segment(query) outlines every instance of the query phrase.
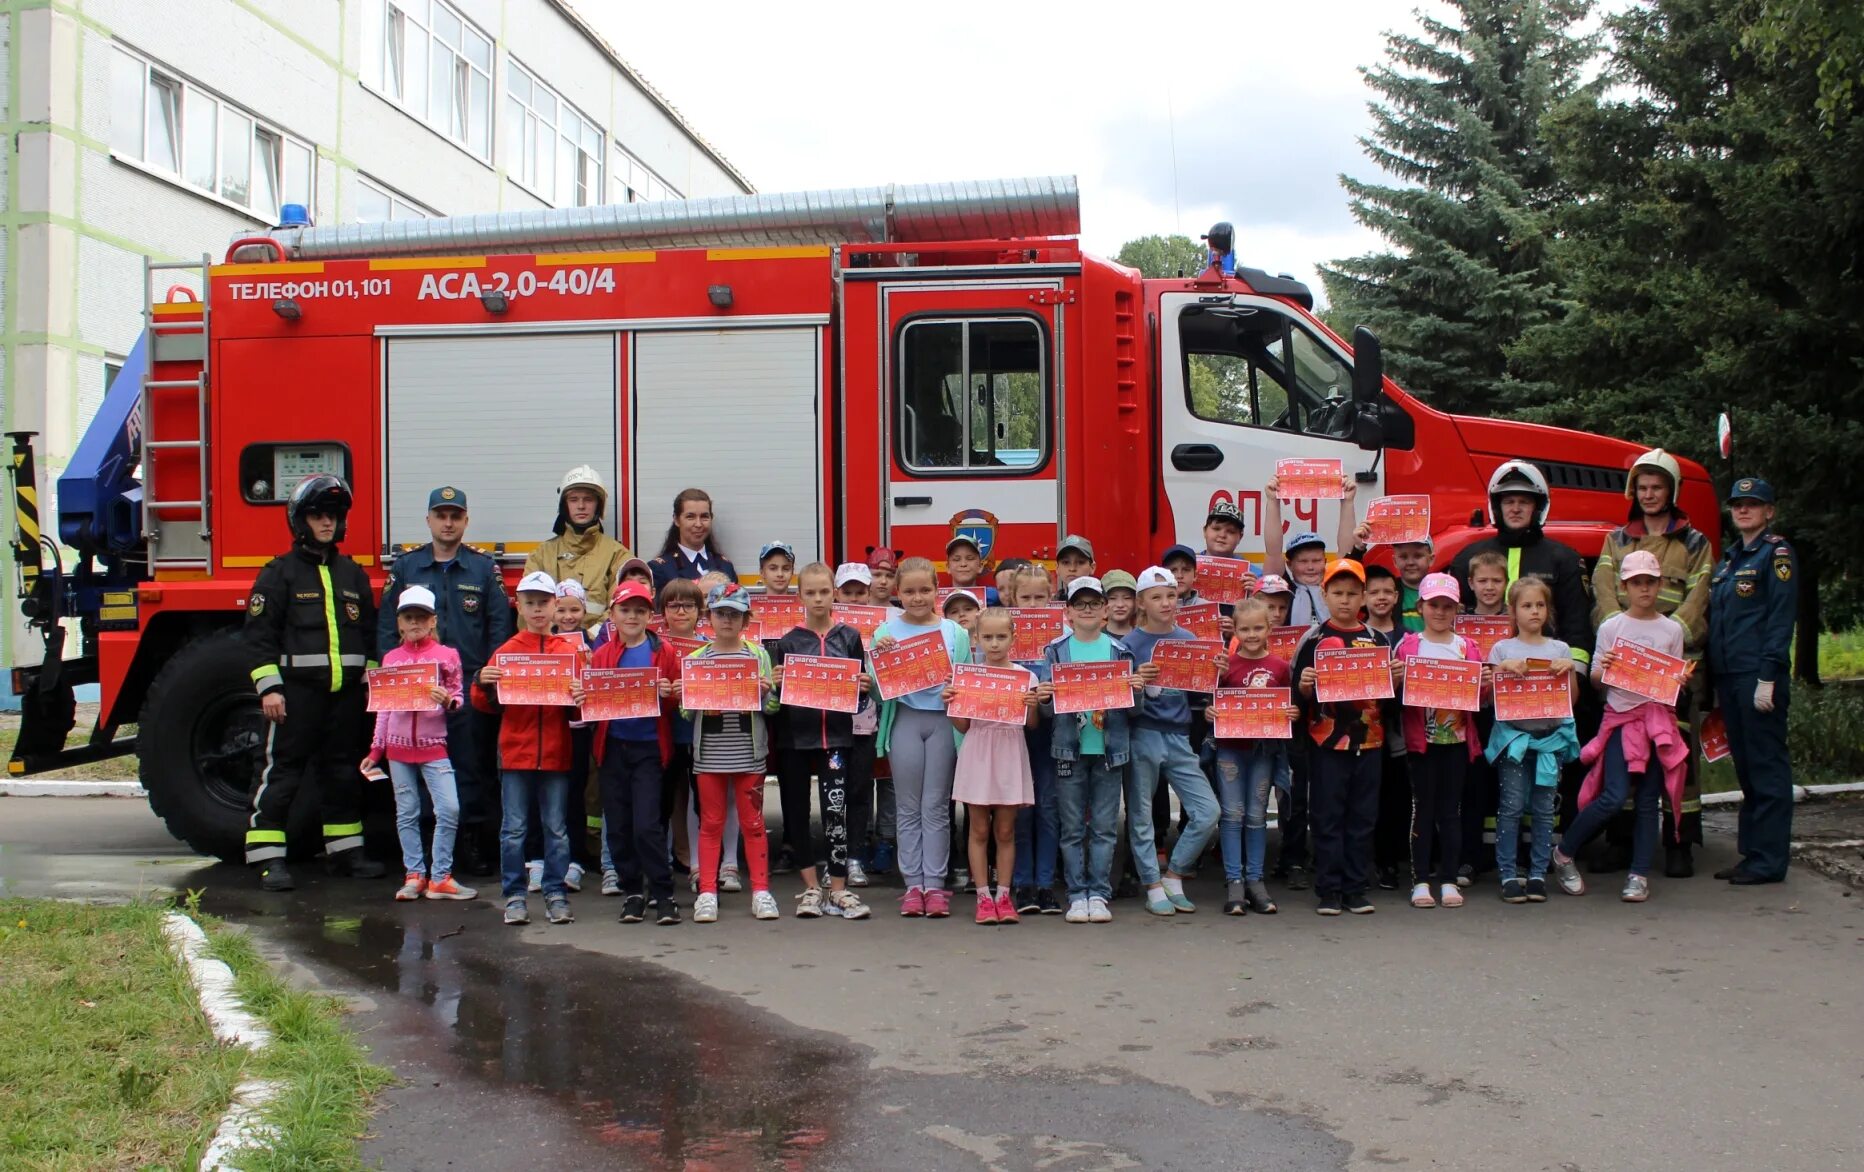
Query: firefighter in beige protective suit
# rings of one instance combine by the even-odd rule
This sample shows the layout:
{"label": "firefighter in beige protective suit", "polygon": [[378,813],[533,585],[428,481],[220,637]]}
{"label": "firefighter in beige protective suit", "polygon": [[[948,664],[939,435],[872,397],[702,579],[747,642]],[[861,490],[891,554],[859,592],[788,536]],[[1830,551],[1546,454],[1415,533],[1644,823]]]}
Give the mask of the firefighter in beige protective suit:
{"label": "firefighter in beige protective suit", "polygon": [[555,581],[574,580],[581,584],[587,595],[587,624],[592,627],[603,621],[611,592],[622,565],[633,556],[629,549],[604,531],[604,520],[608,506],[608,493],[596,469],[584,464],[565,473],[558,490],[559,502],[553,537],[540,544],[527,558],[525,572],[540,571],[550,575]]}

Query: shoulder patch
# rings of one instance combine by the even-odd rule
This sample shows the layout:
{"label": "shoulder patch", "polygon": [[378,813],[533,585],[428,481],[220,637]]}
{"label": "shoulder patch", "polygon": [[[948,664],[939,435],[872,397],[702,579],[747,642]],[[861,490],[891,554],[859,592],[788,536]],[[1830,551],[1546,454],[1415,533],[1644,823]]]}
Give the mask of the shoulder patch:
{"label": "shoulder patch", "polygon": [[1774,576],[1780,581],[1785,582],[1790,581],[1793,575],[1793,565],[1790,557],[1776,557],[1774,561]]}
{"label": "shoulder patch", "polygon": [[264,595],[255,591],[250,595],[246,609],[249,616],[256,617],[263,615],[266,605],[266,601]]}

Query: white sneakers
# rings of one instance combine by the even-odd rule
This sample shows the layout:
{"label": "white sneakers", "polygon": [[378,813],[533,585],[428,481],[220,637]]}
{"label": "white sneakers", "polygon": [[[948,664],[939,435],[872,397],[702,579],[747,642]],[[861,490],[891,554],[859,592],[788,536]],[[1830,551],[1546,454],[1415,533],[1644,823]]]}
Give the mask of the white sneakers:
{"label": "white sneakers", "polygon": [[1091,897],[1088,901],[1088,922],[1093,923],[1109,923],[1113,918],[1107,901],[1099,897]]}
{"label": "white sneakers", "polygon": [[753,893],[751,904],[752,915],[759,920],[775,920],[780,918],[780,910],[772,894],[768,891],[758,891]]}
{"label": "white sneakers", "polygon": [[1087,923],[1089,919],[1088,901],[1084,899],[1076,899],[1071,901],[1064,916],[1064,922],[1075,924]]}
{"label": "white sneakers", "polygon": [[711,893],[699,894],[694,904],[693,919],[694,923],[712,923],[717,921],[718,915],[718,900],[716,894]]}

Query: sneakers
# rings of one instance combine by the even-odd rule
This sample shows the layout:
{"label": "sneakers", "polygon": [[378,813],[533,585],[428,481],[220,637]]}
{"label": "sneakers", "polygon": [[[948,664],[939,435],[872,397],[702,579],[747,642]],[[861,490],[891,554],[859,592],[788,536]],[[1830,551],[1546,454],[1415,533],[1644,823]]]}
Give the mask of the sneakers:
{"label": "sneakers", "polygon": [[1377,882],[1378,887],[1383,890],[1397,890],[1400,884],[1398,869],[1394,866],[1378,867]]}
{"label": "sneakers", "polygon": [[758,891],[753,893],[751,901],[751,909],[753,917],[759,920],[775,920],[780,918],[780,910],[772,894],[768,891]]}
{"label": "sneakers", "polygon": [[546,918],[549,923],[555,925],[562,925],[571,923],[575,920],[568,901],[564,896],[555,896],[546,898]]}
{"label": "sneakers", "polygon": [[1463,906],[1464,899],[1459,888],[1456,884],[1442,884],[1440,891],[1440,904],[1446,908],[1457,908]]}
{"label": "sneakers", "polygon": [[868,918],[871,913],[869,908],[853,890],[844,889],[839,891],[831,891],[826,898],[826,911],[828,915],[852,920]]}
{"label": "sneakers", "polygon": [[1645,902],[1649,897],[1650,888],[1648,879],[1644,876],[1633,873],[1628,875],[1625,885],[1621,893],[1621,901],[1631,903],[1638,903]]}
{"label": "sneakers", "polygon": [[264,865],[260,872],[261,890],[269,892],[291,892],[295,886],[293,878],[282,860],[275,860]]}
{"label": "sneakers", "polygon": [[660,926],[667,926],[678,925],[681,921],[681,915],[677,904],[671,897],[666,899],[654,901],[653,906],[656,911],[656,924]]}
{"label": "sneakers", "polygon": [[527,884],[527,891],[534,893],[541,893],[542,888],[543,863],[540,859],[526,862]]}
{"label": "sneakers", "polygon": [[869,869],[872,873],[883,875],[893,871],[896,858],[896,846],[891,840],[881,839],[876,844],[870,862]]}
{"label": "sneakers", "polygon": [[715,923],[718,917],[718,901],[715,893],[705,893],[699,895],[694,904],[693,919],[694,923]]}
{"label": "sneakers", "polygon": [[1084,899],[1076,899],[1071,901],[1064,915],[1064,922],[1074,924],[1080,924],[1089,922],[1089,910],[1088,901]]}
{"label": "sneakers", "polygon": [[1321,895],[1316,910],[1316,914],[1324,916],[1340,916],[1343,911],[1343,901],[1339,895]]}
{"label": "sneakers", "polygon": [[1173,901],[1169,899],[1163,889],[1147,888],[1145,898],[1145,911],[1157,916],[1166,917],[1176,915],[1177,909]]}
{"label": "sneakers", "polygon": [[925,914],[925,889],[915,886],[907,889],[900,899],[900,913],[901,917],[922,918]]}
{"label": "sneakers", "polygon": [[1562,892],[1572,896],[1583,896],[1588,888],[1573,859],[1565,855],[1556,847],[1551,858],[1555,879]]}
{"label": "sneakers", "polygon": [[847,872],[846,881],[848,886],[859,888],[868,886],[870,881],[866,871],[858,860],[850,859],[847,865]]}
{"label": "sneakers", "polygon": [[1504,902],[1512,904],[1523,904],[1528,901],[1525,883],[1516,877],[1503,880],[1501,888],[1501,898]]}
{"label": "sneakers", "polygon": [[1040,914],[1047,915],[1061,914],[1063,910],[1059,901],[1051,889],[1047,888],[1038,888],[1036,892],[1036,902]]}
{"label": "sneakers", "polygon": [[823,894],[820,888],[810,887],[797,896],[798,906],[795,914],[797,918],[820,918],[824,913],[824,903]]}
{"label": "sneakers", "polygon": [[743,886],[738,869],[734,867],[722,867],[719,874],[718,890],[725,893],[738,893],[743,890]]}
{"label": "sneakers", "polygon": [[1351,914],[1360,915],[1373,914],[1376,909],[1364,892],[1348,893],[1342,901],[1344,910]]}
{"label": "sneakers", "polygon": [[636,893],[629,895],[625,898],[623,908],[620,914],[619,922],[625,924],[633,924],[642,922],[645,918],[647,901],[644,895]]}
{"label": "sneakers", "polygon": [[924,894],[924,913],[927,918],[947,918],[950,914],[951,893],[944,889],[929,889]]}
{"label": "sneakers", "polygon": [[980,891],[976,897],[975,923],[979,925],[996,925],[999,921],[995,898],[987,892]]}
{"label": "sneakers", "polygon": [[427,884],[426,877],[417,872],[406,872],[403,885],[395,892],[394,897],[395,901],[414,901],[420,899],[425,892]]}
{"label": "sneakers", "polygon": [[1437,905],[1428,883],[1418,883],[1412,888],[1410,903],[1412,907],[1422,909],[1430,909]]}
{"label": "sneakers", "polygon": [[1024,886],[1015,888],[1012,895],[1012,905],[1019,914],[1040,914],[1041,907],[1036,895],[1036,890],[1032,887]]}
{"label": "sneakers", "polygon": [[1193,914],[1196,910],[1195,904],[1181,892],[1175,892],[1168,888],[1166,888],[1166,897],[1176,912],[1183,914]]}
{"label": "sneakers", "polygon": [[1226,882],[1226,896],[1222,912],[1226,915],[1239,916],[1246,915],[1247,909],[1246,886],[1240,879]]}
{"label": "sneakers", "polygon": [[617,870],[611,868],[603,870],[601,879],[600,894],[604,897],[617,897],[622,895],[622,891]]}
{"label": "sneakers", "polygon": [[1020,922],[1020,915],[1007,890],[998,887],[995,902],[998,922],[1002,924],[1014,924]]}
{"label": "sneakers", "polygon": [[1544,878],[1537,877],[1528,879],[1525,886],[1525,897],[1527,902],[1538,903],[1546,902],[1547,897],[1546,882]]}
{"label": "sneakers", "polygon": [[797,870],[797,862],[793,851],[786,844],[778,852],[770,865],[770,873],[779,875],[792,873]]}
{"label": "sneakers", "polygon": [[506,900],[503,916],[504,924],[513,926],[528,924],[529,918],[526,900],[523,896],[514,896]]}
{"label": "sneakers", "polygon": [[1113,917],[1109,906],[1106,900],[1099,897],[1090,897],[1088,901],[1088,908],[1087,915],[1089,923],[1102,924],[1111,922]]}
{"label": "sneakers", "polygon": [[1455,878],[1455,884],[1458,888],[1473,886],[1475,875],[1473,864],[1463,864],[1459,868]]}
{"label": "sneakers", "polygon": [[1310,886],[1311,881],[1304,867],[1297,865],[1291,865],[1287,870],[1285,885],[1289,891],[1298,891],[1307,890]]}
{"label": "sneakers", "polygon": [[478,890],[458,884],[451,875],[443,875],[427,884],[424,898],[435,900],[471,900],[477,898]]}
{"label": "sneakers", "polygon": [[582,888],[582,881],[586,871],[580,863],[571,862],[567,868],[565,876],[565,886],[569,891],[579,893]]}
{"label": "sneakers", "polygon": [[1277,906],[1270,896],[1266,885],[1259,879],[1245,883],[1246,898],[1250,911],[1260,914],[1276,914]]}

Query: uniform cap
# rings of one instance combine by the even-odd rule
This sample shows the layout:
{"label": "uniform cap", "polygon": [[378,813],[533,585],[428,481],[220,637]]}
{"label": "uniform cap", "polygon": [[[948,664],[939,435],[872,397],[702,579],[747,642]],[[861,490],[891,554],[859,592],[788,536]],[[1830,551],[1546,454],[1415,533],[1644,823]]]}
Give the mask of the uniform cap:
{"label": "uniform cap", "polygon": [[1457,579],[1446,573],[1429,573],[1421,581],[1419,587],[1419,600],[1445,599],[1457,603],[1461,603],[1461,591]]}
{"label": "uniform cap", "polygon": [[1257,595],[1281,594],[1292,595],[1293,591],[1291,586],[1285,578],[1280,575],[1263,575],[1256,591]]}
{"label": "uniform cap", "polygon": [[1309,531],[1294,535],[1287,540],[1284,551],[1286,555],[1291,555],[1300,550],[1312,547],[1325,551],[1325,539],[1318,533]]}
{"label": "uniform cap", "polygon": [[1057,558],[1061,553],[1072,549],[1080,553],[1090,561],[1095,560],[1094,550],[1087,538],[1077,534],[1070,534],[1065,536],[1057,549]]}
{"label": "uniform cap", "polygon": [[1233,501],[1226,499],[1219,499],[1210,506],[1207,516],[1206,524],[1212,521],[1221,520],[1231,522],[1242,528],[1242,516],[1239,508]]}
{"label": "uniform cap", "polygon": [[1662,577],[1660,562],[1655,554],[1647,550],[1636,550],[1627,555],[1621,565],[1619,576],[1622,582],[1638,577]]}
{"label": "uniform cap", "polygon": [[1366,574],[1363,565],[1356,560],[1349,558],[1339,558],[1326,571],[1323,577],[1323,585],[1342,575],[1350,575],[1363,584],[1366,580]]}
{"label": "uniform cap", "polygon": [[1104,591],[1109,594],[1114,590],[1123,589],[1137,593],[1138,589],[1137,581],[1133,575],[1124,570],[1114,569],[1099,577]]}
{"label": "uniform cap", "polygon": [[1069,584],[1066,590],[1066,599],[1071,602],[1078,595],[1084,593],[1091,593],[1104,597],[1105,591],[1099,578],[1091,575],[1086,575],[1073,579]]}
{"label": "uniform cap", "polygon": [[1173,574],[1162,566],[1151,566],[1142,571],[1135,579],[1136,593],[1143,593],[1152,588],[1168,587],[1176,591],[1178,582]]}
{"label": "uniform cap", "polygon": [[1775,504],[1775,491],[1768,482],[1759,478],[1741,478],[1734,483],[1727,498],[1730,503],[1740,500],[1752,500],[1765,504]]}
{"label": "uniform cap", "polygon": [[727,582],[713,587],[707,597],[706,603],[708,611],[733,610],[748,615],[751,610],[748,593],[737,583]]}
{"label": "uniform cap", "polygon": [[864,585],[872,585],[872,574],[868,564],[860,562],[847,562],[839,565],[836,569],[834,577],[834,584],[838,589],[850,582],[858,582]]}
{"label": "uniform cap", "polygon": [[420,610],[432,613],[436,611],[436,597],[429,588],[418,585],[411,585],[402,590],[397,603],[397,613],[409,610]]}
{"label": "uniform cap", "polygon": [[1166,549],[1161,556],[1160,564],[1168,562],[1175,558],[1182,557],[1195,562],[1197,555],[1196,551],[1187,545],[1177,544]]}
{"label": "uniform cap", "polygon": [[557,583],[555,593],[558,598],[575,598],[586,606],[588,602],[587,592],[582,583],[574,579],[565,578]]}
{"label": "uniform cap", "polygon": [[467,509],[467,497],[464,491],[452,486],[441,486],[430,491],[427,507],[430,512],[439,508],[456,508],[463,511]]}
{"label": "uniform cap", "polygon": [[558,583],[545,571],[531,571],[523,576],[517,586],[517,593],[541,593],[556,596]]}
{"label": "uniform cap", "polygon": [[768,560],[773,553],[782,552],[793,564],[796,560],[794,548],[790,543],[780,540],[767,542],[760,548],[758,559],[759,565]]}
{"label": "uniform cap", "polygon": [[970,601],[973,605],[981,608],[981,602],[977,596],[968,589],[957,589],[950,592],[946,597],[942,605],[942,610],[949,610],[953,602],[960,600]]}
{"label": "uniform cap", "polygon": [[622,603],[632,601],[639,602],[651,609],[654,601],[652,593],[646,586],[638,582],[625,582],[618,585],[611,595],[609,604],[611,608],[619,607]]}

